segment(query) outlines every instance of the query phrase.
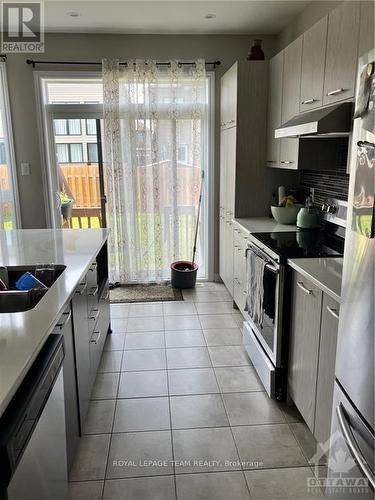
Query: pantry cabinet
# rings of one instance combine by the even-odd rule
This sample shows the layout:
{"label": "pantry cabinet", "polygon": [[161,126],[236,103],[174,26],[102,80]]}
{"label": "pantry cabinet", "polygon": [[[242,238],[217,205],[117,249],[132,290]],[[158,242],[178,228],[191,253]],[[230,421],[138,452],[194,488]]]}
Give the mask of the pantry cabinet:
{"label": "pantry cabinet", "polygon": [[324,88],[323,97],[323,105],[332,104],[339,101],[354,97],[356,78],[356,71],[358,59],[359,24],[360,12],[360,2],[342,2],[338,7],[331,11],[328,17],[328,30],[326,56]]}
{"label": "pantry cabinet", "polygon": [[282,89],[283,67],[284,58],[282,51],[270,60],[269,65],[268,105],[267,134],[267,147],[266,160],[267,166],[273,167],[277,167],[281,166],[280,161],[280,140],[275,138],[275,129],[281,125],[282,99]]}
{"label": "pantry cabinet", "polygon": [[318,442],[326,442],[330,435],[330,429],[334,384],[334,376],[338,330],[339,304],[316,285],[297,272],[293,270],[291,316],[288,375],[288,392]]}
{"label": "pantry cabinet", "polygon": [[304,112],[322,106],[323,98],[324,73],[325,67],[325,58],[327,35],[328,21],[328,17],[325,17],[303,34],[302,56],[301,75],[301,85],[299,111]]}

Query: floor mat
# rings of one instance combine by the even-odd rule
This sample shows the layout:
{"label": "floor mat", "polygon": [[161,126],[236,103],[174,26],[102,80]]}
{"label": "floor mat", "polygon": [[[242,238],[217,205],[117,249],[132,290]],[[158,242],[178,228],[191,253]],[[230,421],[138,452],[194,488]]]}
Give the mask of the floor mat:
{"label": "floor mat", "polygon": [[123,285],[110,290],[110,303],[122,303],[145,302],[176,301],[184,300],[180,289],[175,288],[169,283],[164,283],[160,284],[145,284]]}

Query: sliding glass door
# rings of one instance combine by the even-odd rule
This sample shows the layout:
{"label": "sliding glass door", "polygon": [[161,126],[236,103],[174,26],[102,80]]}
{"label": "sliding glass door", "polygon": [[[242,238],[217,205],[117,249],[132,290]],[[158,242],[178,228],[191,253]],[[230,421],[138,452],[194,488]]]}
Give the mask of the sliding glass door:
{"label": "sliding glass door", "polygon": [[8,94],[5,63],[3,61],[0,65],[0,229],[14,229],[20,226],[19,219],[19,212],[17,186],[16,169],[12,133]]}

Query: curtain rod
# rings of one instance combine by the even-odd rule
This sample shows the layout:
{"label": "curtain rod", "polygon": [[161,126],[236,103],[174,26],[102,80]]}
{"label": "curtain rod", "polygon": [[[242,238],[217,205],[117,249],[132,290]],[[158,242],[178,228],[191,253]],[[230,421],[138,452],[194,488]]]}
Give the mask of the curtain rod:
{"label": "curtain rod", "polygon": [[[49,61],[43,60],[39,61],[30,59],[26,59],[26,63],[33,66],[34,69],[36,65],[44,64],[53,65],[59,64],[60,65],[102,65],[102,62],[92,62],[84,61],[86,62],[72,61]],[[214,69],[221,64],[221,60],[210,62],[206,62],[205,65],[212,65]],[[178,62],[179,66],[191,65],[195,65],[195,62]],[[171,64],[168,62],[157,62],[156,64],[159,66],[168,66]],[[118,64],[122,65],[127,66],[127,62],[121,62]]]}

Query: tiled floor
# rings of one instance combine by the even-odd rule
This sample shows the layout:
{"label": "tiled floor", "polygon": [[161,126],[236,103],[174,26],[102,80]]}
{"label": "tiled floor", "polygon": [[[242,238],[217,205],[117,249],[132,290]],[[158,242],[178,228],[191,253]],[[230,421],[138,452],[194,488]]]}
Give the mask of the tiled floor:
{"label": "tiled floor", "polygon": [[306,480],[314,474],[309,461],[315,452],[315,443],[296,410],[269,400],[242,346],[240,326],[243,318],[232,307],[231,299],[223,285],[208,283],[184,293],[185,302],[111,305],[113,334],[108,337],[93,392],[84,432],[71,474],[71,500],[199,500],[295,500],[322,499],[320,493],[308,492]]}

